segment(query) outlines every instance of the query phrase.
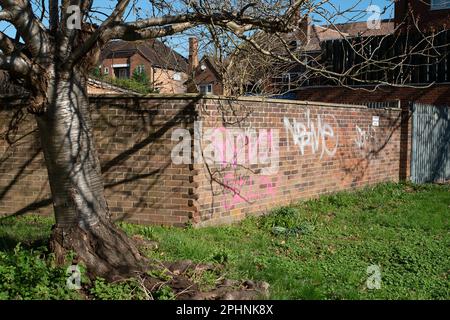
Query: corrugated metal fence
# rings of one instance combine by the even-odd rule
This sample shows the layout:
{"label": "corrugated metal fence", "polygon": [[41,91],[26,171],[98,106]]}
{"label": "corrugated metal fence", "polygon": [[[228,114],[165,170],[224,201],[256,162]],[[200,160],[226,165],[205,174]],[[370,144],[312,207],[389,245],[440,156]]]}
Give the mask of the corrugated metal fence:
{"label": "corrugated metal fence", "polygon": [[450,181],[450,107],[442,107],[413,103],[413,110],[412,141],[411,169],[411,180],[416,183],[437,182]]}

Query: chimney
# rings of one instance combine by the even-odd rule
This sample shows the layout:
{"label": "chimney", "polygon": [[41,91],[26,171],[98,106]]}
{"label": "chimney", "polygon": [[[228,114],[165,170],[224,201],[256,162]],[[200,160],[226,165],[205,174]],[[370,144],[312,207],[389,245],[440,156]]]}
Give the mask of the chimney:
{"label": "chimney", "polygon": [[189,72],[191,75],[193,71],[197,68],[199,64],[198,55],[198,39],[195,37],[190,37],[189,40]]}
{"label": "chimney", "polygon": [[306,44],[310,41],[311,35],[311,27],[312,21],[310,16],[306,13],[305,15],[301,16],[301,14],[299,11],[299,33],[298,31],[299,36],[299,40],[300,40],[305,44]]}

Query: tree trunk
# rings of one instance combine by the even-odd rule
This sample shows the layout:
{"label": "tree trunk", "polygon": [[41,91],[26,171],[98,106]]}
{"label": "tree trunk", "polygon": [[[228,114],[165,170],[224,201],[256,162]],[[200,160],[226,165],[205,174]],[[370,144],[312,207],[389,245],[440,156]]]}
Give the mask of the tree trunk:
{"label": "tree trunk", "polygon": [[130,275],[137,271],[143,270],[143,259],[139,254],[133,242],[111,222],[109,211],[105,197],[100,165],[93,138],[89,105],[84,78],[75,73],[50,80],[48,95],[48,103],[45,113],[36,116],[50,184],[56,221],[49,246],[55,252],[58,262],[63,262],[68,251],[73,251],[86,266],[90,276],[100,276],[111,280]]}

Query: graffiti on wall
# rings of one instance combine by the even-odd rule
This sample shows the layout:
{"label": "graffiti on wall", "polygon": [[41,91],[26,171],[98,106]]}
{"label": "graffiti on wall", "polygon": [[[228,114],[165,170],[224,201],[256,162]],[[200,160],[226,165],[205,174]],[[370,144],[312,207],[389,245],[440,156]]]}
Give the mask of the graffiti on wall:
{"label": "graffiti on wall", "polygon": [[[304,155],[308,149],[314,154],[320,154],[320,160],[325,155],[332,157],[336,154],[338,143],[338,137],[333,128],[332,124],[337,124],[336,118],[332,115],[318,115],[316,120],[311,119],[310,110],[307,108],[305,115],[305,121],[293,119],[291,121],[288,117],[284,117],[284,125],[287,135],[288,147],[289,149],[289,136],[293,141],[295,146],[297,146],[301,155]],[[330,122],[323,119],[330,118]]]}
{"label": "graffiti on wall", "polygon": [[172,149],[171,154],[172,160],[174,164],[199,164],[216,165],[224,167],[231,166],[235,168],[239,166],[260,164],[262,167],[261,175],[269,175],[274,174],[278,171],[279,163],[279,134],[277,129],[260,129],[257,131],[252,128],[227,128],[223,127],[215,128],[203,128],[202,121],[194,122],[194,133],[193,154],[192,151],[192,138],[189,130],[180,128],[173,131],[171,139],[178,142]]}
{"label": "graffiti on wall", "polygon": [[273,198],[276,194],[276,183],[279,178],[275,175],[273,178],[265,175],[255,175],[237,176],[233,173],[230,172],[225,175],[223,181],[225,186],[224,197],[224,208],[227,210],[233,209],[237,205],[241,203],[253,203],[266,198]]}
{"label": "graffiti on wall", "polygon": [[354,141],[357,148],[360,149],[364,149],[366,146],[368,141],[369,142],[374,141],[376,132],[376,128],[370,125],[366,128],[363,129],[357,125],[355,127],[356,135],[356,137]]}
{"label": "graffiti on wall", "polygon": [[[265,199],[274,199],[278,194],[277,186],[280,176],[278,176],[280,161],[279,157],[280,149],[279,133],[277,128],[237,128],[229,127],[203,128],[203,122],[194,122],[194,137],[188,129],[178,129],[172,132],[172,140],[178,142],[172,151],[172,159],[175,164],[204,164],[208,167],[214,165],[215,170],[223,172],[219,183],[223,188],[222,206],[227,210],[231,210],[240,204],[249,203],[256,203]],[[300,156],[313,155],[320,159],[336,156],[339,144],[339,138],[338,133],[339,125],[335,116],[331,114],[312,114],[307,108],[304,115],[293,119],[287,116],[283,117],[283,124],[286,134],[286,146],[289,151],[293,145]],[[376,129],[372,125],[366,126],[354,125],[355,135],[348,141],[359,150],[366,150],[369,144],[375,140]],[[256,172],[252,168],[258,168]]]}

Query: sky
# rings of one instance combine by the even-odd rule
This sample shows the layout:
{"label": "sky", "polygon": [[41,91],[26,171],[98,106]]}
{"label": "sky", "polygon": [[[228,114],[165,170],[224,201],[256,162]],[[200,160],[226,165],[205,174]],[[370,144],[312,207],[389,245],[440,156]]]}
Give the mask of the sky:
{"label": "sky", "polygon": [[[371,16],[375,17],[378,15],[374,12],[368,13],[364,11],[371,5],[375,5],[379,7],[381,12],[380,18],[384,19],[393,17],[393,9],[392,0],[328,0],[331,2],[324,6],[324,12],[331,12],[351,10],[343,16],[333,18],[333,23],[342,23],[350,20],[355,21],[366,21]],[[188,48],[187,46],[189,34],[170,37],[171,38],[166,39],[168,44],[182,55],[187,56]],[[117,1],[115,0],[94,0],[94,7],[108,8],[112,8]],[[3,31],[10,36],[14,37],[15,33],[12,27],[7,28],[5,22],[0,22],[0,30]],[[324,24],[328,22],[319,13],[312,16],[313,24]],[[136,0],[138,6],[142,8],[145,13],[150,7],[147,0]],[[134,20],[137,18],[131,13],[127,20]],[[313,0],[317,3],[321,2],[323,0]],[[105,12],[109,11],[105,8]]]}

